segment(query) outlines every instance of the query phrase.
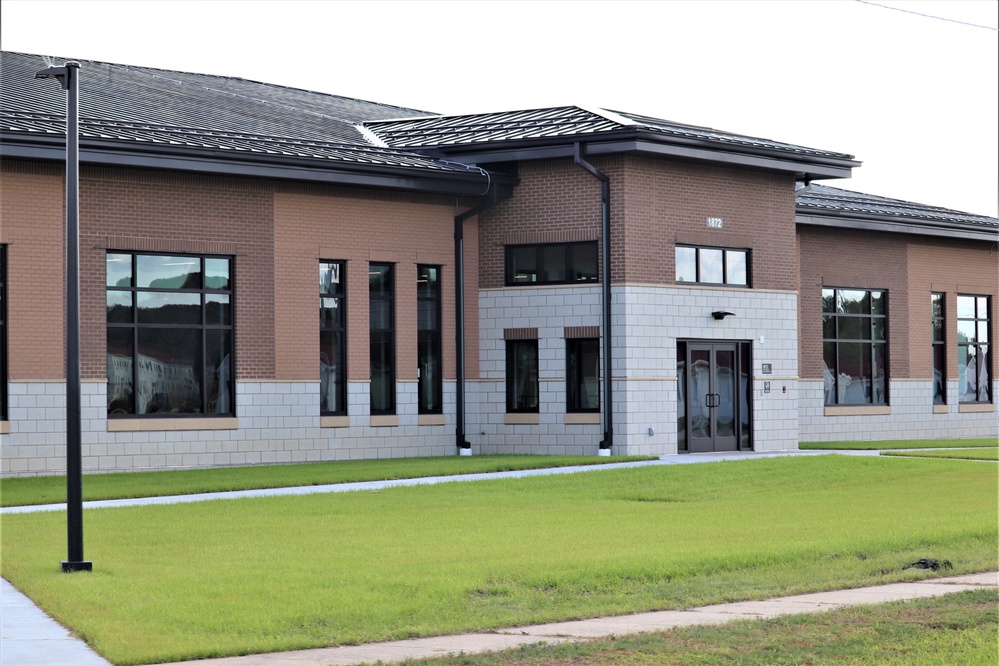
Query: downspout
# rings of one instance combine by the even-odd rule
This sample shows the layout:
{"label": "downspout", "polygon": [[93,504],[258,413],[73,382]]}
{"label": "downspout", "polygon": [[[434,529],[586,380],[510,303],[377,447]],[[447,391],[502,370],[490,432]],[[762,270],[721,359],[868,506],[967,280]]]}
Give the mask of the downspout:
{"label": "downspout", "polygon": [[582,156],[583,146],[578,142],[574,144],[575,152],[575,163],[599,180],[601,184],[601,245],[603,351],[604,360],[603,375],[604,403],[604,438],[599,444],[599,455],[610,455],[613,439],[613,409],[611,371],[611,306],[610,215],[610,181],[608,176],[586,161]]}
{"label": "downspout", "polygon": [[471,455],[471,443],[466,440],[465,427],[465,372],[464,361],[465,353],[464,279],[463,238],[463,226],[465,221],[480,214],[498,202],[497,188],[494,184],[487,191],[488,196],[485,201],[454,217],[455,284],[456,365],[456,444],[459,455]]}

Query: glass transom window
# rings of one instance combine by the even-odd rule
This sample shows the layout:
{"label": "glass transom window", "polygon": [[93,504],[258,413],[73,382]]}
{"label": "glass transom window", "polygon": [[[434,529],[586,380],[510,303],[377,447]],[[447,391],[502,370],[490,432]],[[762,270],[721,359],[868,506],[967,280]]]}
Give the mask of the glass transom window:
{"label": "glass transom window", "polygon": [[749,287],[749,251],[744,249],[734,249],[677,245],[675,254],[676,260],[676,282]]}

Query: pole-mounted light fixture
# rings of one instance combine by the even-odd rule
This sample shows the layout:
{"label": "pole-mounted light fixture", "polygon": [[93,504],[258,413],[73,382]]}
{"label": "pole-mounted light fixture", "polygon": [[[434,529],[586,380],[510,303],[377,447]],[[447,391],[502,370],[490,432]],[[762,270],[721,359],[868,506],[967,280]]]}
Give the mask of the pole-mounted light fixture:
{"label": "pole-mounted light fixture", "polygon": [[68,559],[62,562],[63,572],[92,571],[92,562],[84,560],[83,532],[81,419],[80,338],[79,249],[79,151],[78,146],[79,128],[78,105],[79,94],[78,79],[80,64],[70,60],[62,66],[52,66],[36,72],[35,79],[56,79],[67,93],[66,140],[66,368],[67,514]]}

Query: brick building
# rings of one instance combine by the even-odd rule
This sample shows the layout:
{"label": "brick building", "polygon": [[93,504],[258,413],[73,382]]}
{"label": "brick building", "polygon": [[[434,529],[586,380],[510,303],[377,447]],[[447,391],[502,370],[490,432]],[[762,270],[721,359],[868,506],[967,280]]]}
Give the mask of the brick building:
{"label": "brick building", "polygon": [[[465,116],[447,116],[237,79],[84,61],[81,66],[80,299],[84,470],[110,471],[482,452],[613,454],[794,449],[799,441],[997,436],[993,306],[999,295],[999,220],[817,185],[818,180],[847,178],[859,163],[851,156],[623,113],[570,107]],[[42,57],[5,52],[0,70],[0,474],[20,475],[64,472],[65,422],[64,94],[51,82],[33,80]]]}

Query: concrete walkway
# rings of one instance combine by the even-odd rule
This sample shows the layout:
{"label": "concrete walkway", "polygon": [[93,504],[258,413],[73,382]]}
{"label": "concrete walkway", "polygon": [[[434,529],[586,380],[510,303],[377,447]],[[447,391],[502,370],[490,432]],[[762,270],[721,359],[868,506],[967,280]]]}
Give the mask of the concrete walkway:
{"label": "concrete walkway", "polygon": [[[317,649],[185,662],[178,662],[177,666],[322,666],[381,661],[385,663],[452,654],[497,651],[539,642],[554,643],[673,628],[694,624],[717,624],[740,618],[758,619],[787,614],[815,612],[839,607],[936,596],[962,590],[999,586],[999,571],[961,576],[748,602],[731,603],[679,611],[666,611],[496,630],[488,632],[437,637],[354,646]],[[0,578],[0,666],[111,666],[106,661],[46,614],[8,582]],[[701,454],[667,457],[654,461],[439,477],[163,497],[87,502],[84,507],[89,509],[270,496],[353,491],[487,479],[538,476],[659,465],[758,459],[767,457],[839,454],[854,455],[878,455],[878,451],[812,451],[802,452]],[[0,508],[0,514],[66,510],[64,504]]]}

